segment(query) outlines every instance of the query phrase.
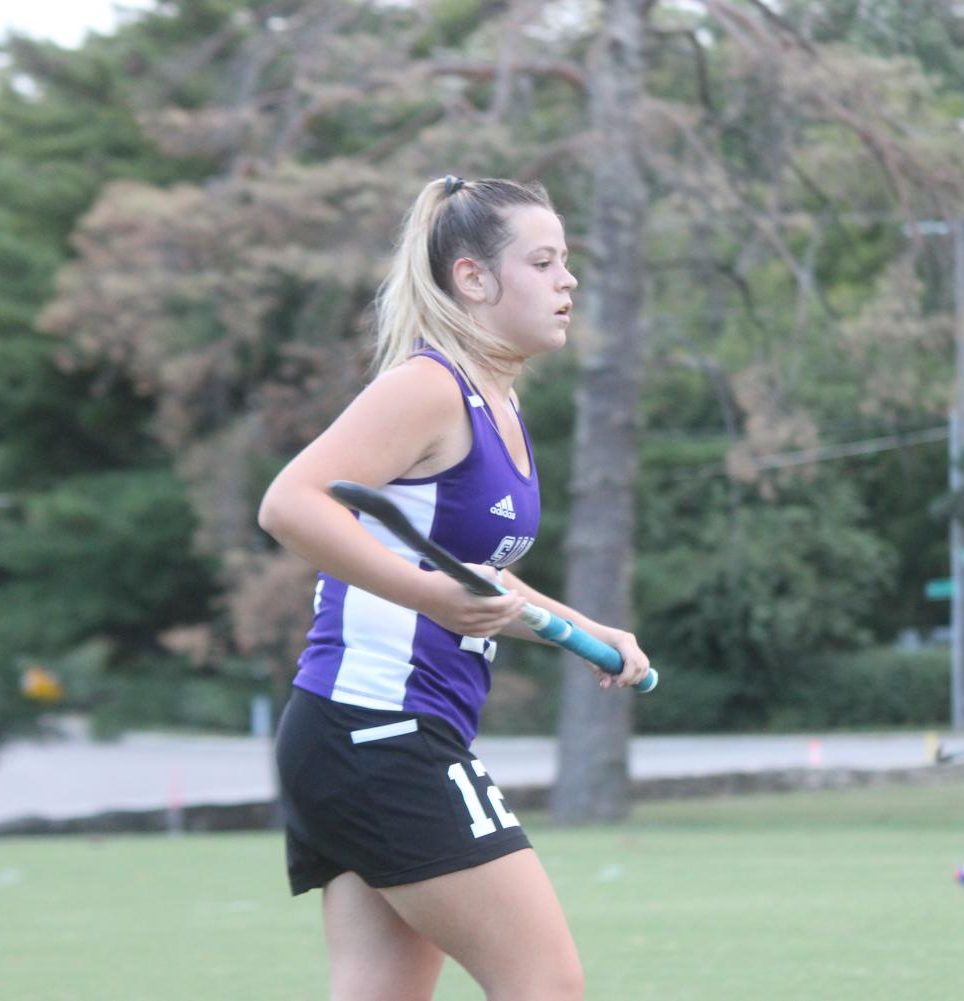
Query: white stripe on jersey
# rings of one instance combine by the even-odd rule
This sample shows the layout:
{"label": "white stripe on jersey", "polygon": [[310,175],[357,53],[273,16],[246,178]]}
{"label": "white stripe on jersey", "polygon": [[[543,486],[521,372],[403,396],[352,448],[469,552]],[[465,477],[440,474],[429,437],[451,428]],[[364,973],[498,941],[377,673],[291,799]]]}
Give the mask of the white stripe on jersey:
{"label": "white stripe on jersey", "polygon": [[[413,668],[411,663],[418,613],[380,598],[354,586],[346,589],[342,611],[342,638],[345,649],[331,695],[333,701],[379,709],[403,709],[406,684]],[[386,487],[384,492],[400,506],[420,532],[427,536],[434,521],[438,485],[428,483]],[[359,520],[369,532],[390,549],[416,565],[421,557],[376,520],[362,513]]]}
{"label": "white stripe on jersey", "polygon": [[383,709],[399,709],[403,707],[406,683],[412,670],[411,660],[417,620],[417,612],[389,602],[356,587],[349,587],[344,598],[342,632],[345,649],[332,694],[332,700]]}

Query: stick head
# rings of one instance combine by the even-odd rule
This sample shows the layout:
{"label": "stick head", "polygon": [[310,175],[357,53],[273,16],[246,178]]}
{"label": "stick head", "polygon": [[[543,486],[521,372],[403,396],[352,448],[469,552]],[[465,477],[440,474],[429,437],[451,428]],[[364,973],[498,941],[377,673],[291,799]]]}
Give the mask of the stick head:
{"label": "stick head", "polygon": [[328,489],[330,494],[341,503],[348,507],[370,515],[387,524],[397,518],[400,513],[397,508],[378,491],[355,482],[342,480],[337,480],[329,483]]}

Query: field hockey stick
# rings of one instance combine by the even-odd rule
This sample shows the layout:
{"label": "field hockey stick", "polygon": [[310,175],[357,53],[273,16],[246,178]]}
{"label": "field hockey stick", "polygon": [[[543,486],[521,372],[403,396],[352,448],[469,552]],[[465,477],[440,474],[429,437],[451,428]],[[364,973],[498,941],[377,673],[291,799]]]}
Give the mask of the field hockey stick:
{"label": "field hockey stick", "polygon": [[[443,548],[419,532],[403,512],[385,495],[371,488],[349,481],[335,481],[329,484],[330,494],[342,504],[374,518],[438,569],[462,584],[469,591],[480,596],[493,597],[508,593],[500,584],[471,570]],[[610,674],[619,674],[623,666],[623,659],[618,650],[593,636],[579,627],[545,609],[527,602],[519,616],[537,635],[578,655]],[[651,667],[647,674],[635,687],[642,693],[653,691],[658,682],[658,673]]]}

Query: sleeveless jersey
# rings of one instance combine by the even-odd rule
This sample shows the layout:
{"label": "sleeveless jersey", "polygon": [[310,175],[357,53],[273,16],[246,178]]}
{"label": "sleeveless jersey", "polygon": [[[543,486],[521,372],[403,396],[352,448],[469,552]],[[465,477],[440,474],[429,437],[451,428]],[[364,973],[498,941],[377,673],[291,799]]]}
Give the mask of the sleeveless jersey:
{"label": "sleeveless jersey", "polygon": [[[322,573],[316,585],[313,623],[293,684],[334,701],[376,709],[427,713],[443,718],[470,743],[477,732],[480,713],[491,684],[489,665],[497,647],[493,640],[456,635],[423,615]],[[465,562],[507,567],[530,549],[537,533],[540,511],[538,480],[529,437],[520,419],[529,459],[530,475],[526,477],[514,464],[482,397],[444,357],[429,349],[419,352],[447,368],[458,382],[472,429],[472,446],[463,460],[435,476],[417,479],[396,479],[383,490],[422,533]],[[360,522],[388,548],[427,570],[432,567],[369,516],[361,514]]]}

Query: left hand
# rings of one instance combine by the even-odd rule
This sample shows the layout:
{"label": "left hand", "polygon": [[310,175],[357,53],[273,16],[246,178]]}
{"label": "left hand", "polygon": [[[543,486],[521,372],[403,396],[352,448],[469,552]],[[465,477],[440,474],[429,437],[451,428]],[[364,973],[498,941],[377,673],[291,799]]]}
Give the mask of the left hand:
{"label": "left hand", "polygon": [[624,663],[623,670],[617,675],[611,674],[593,666],[601,688],[608,689],[612,687],[623,688],[635,686],[644,678],[649,669],[650,664],[648,656],[641,650],[634,635],[623,630],[609,629],[601,638],[618,650],[623,658]]}

